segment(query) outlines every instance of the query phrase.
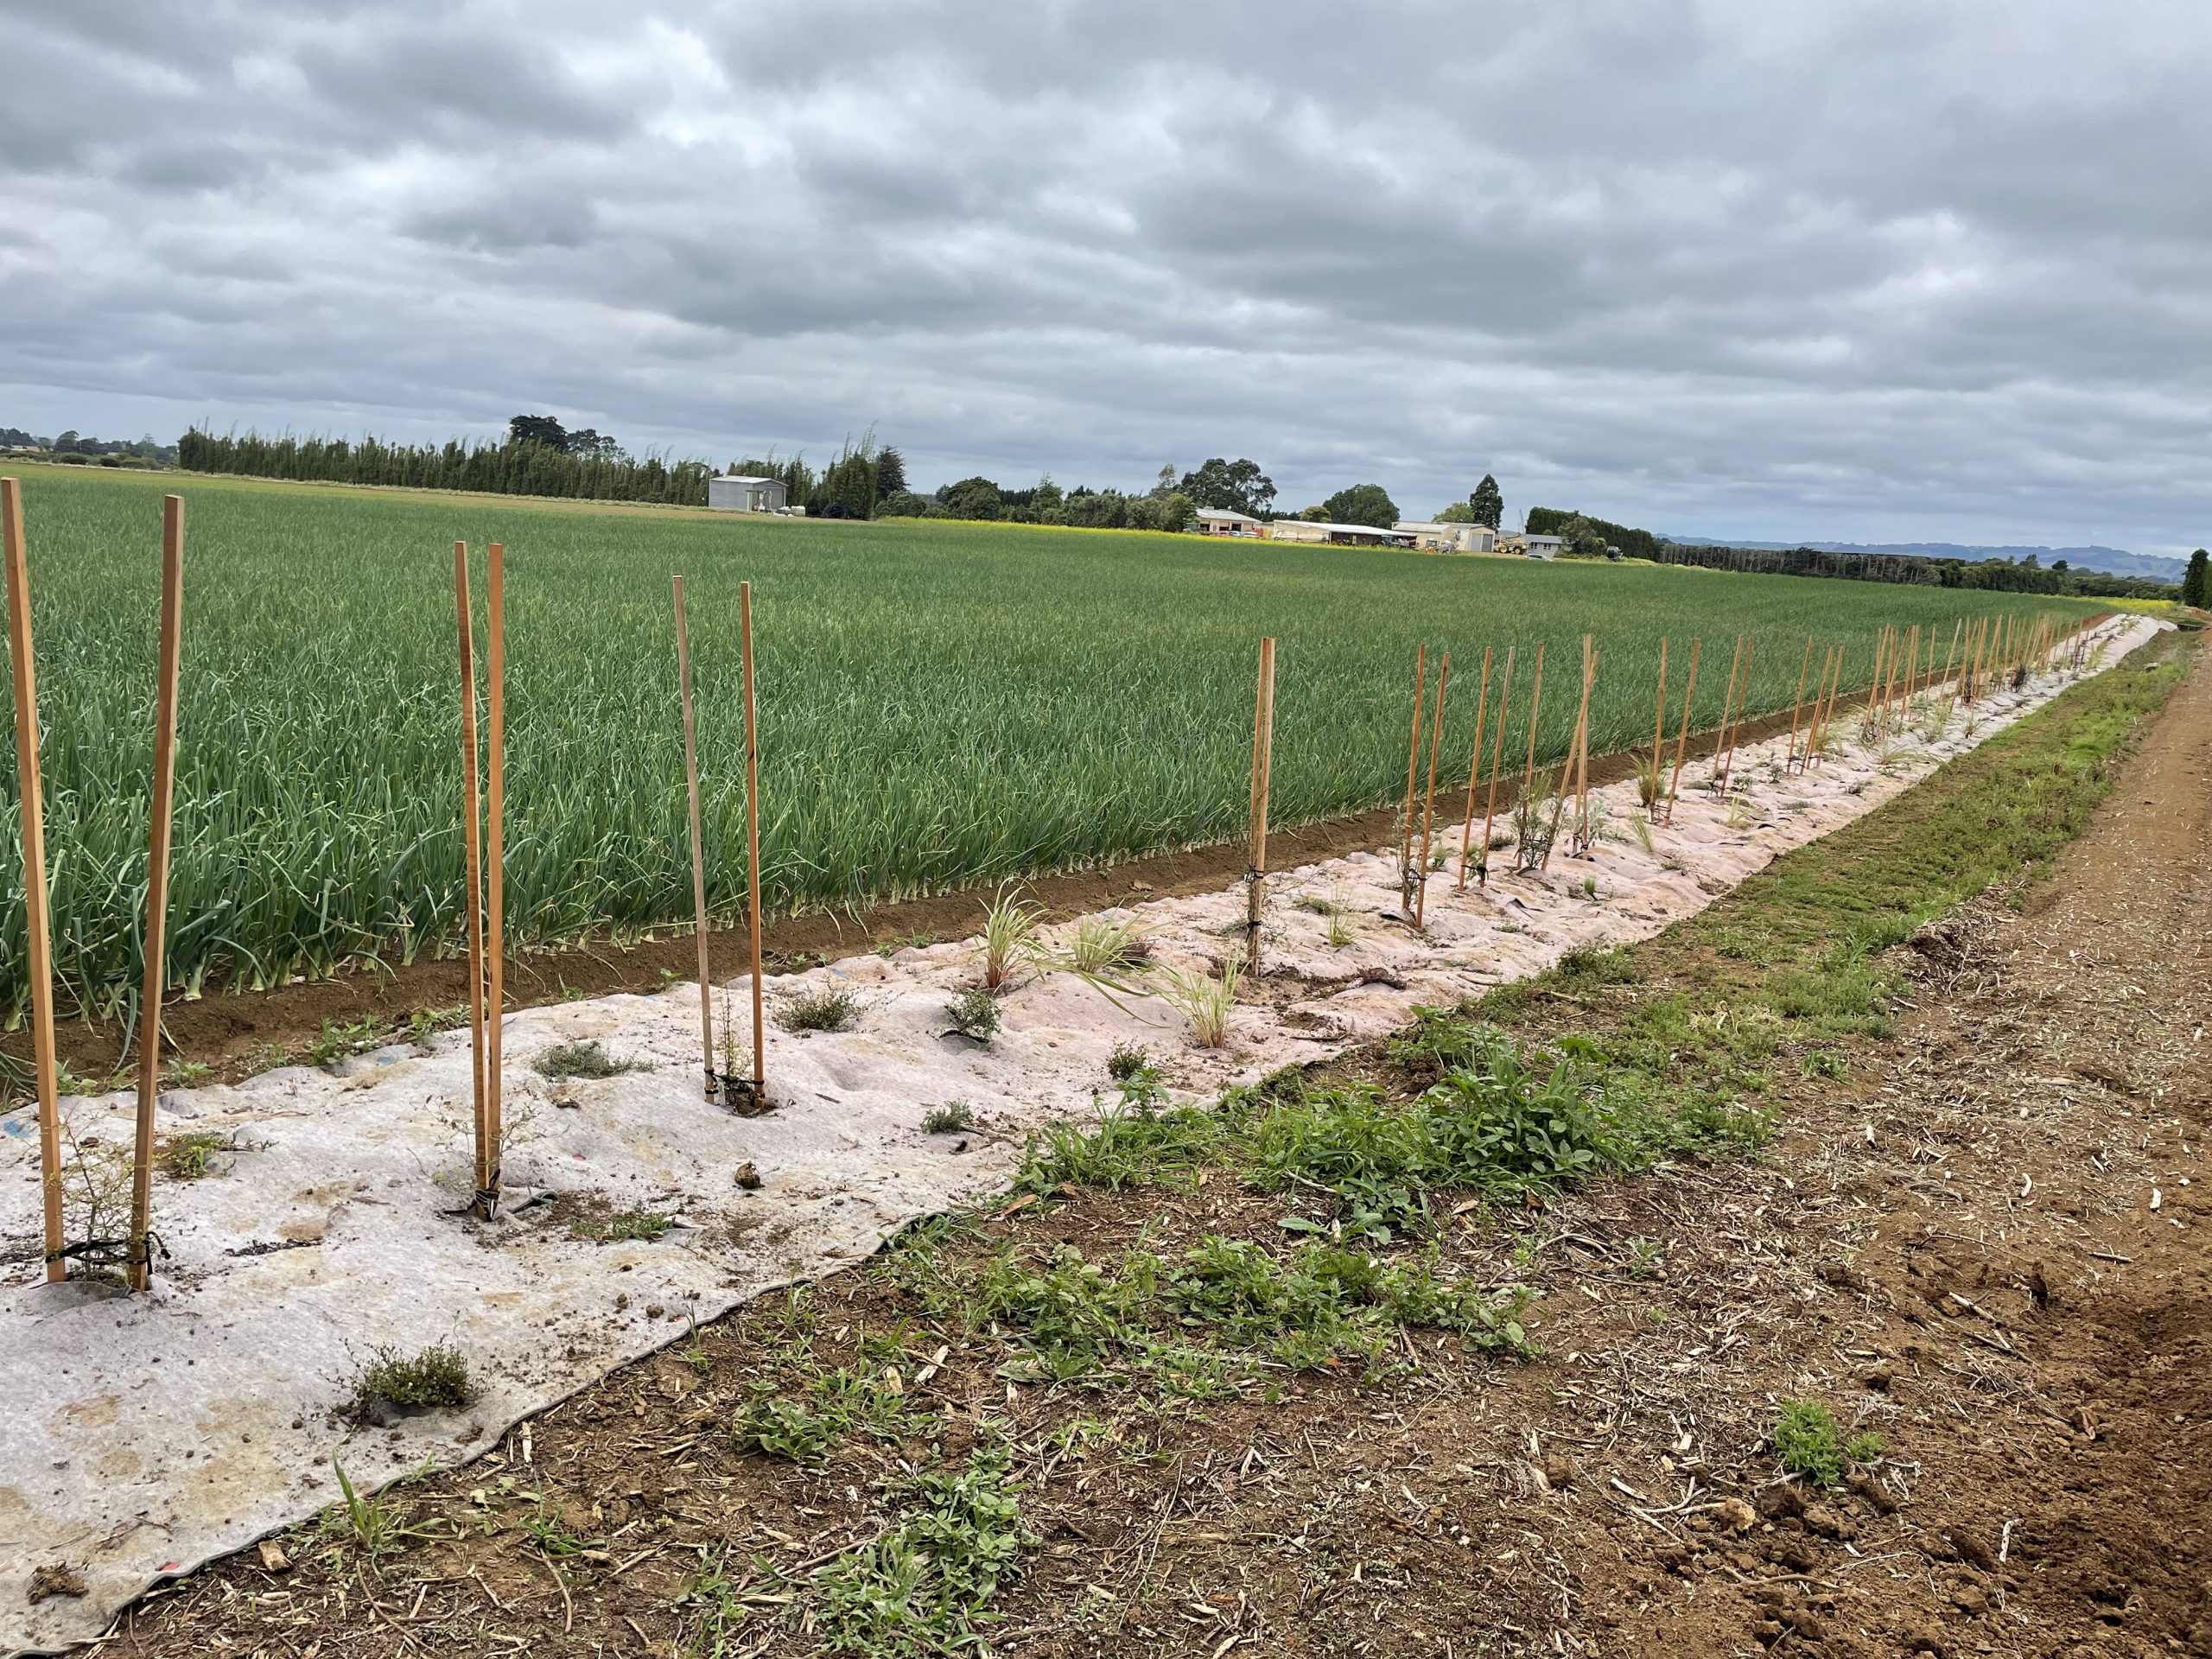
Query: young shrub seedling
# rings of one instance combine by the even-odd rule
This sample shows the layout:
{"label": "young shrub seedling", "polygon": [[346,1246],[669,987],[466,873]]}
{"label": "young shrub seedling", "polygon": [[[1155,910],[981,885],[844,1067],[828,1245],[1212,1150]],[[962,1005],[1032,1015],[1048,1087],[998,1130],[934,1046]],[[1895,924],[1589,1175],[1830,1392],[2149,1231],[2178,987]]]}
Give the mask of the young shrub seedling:
{"label": "young shrub seedling", "polygon": [[988,1045],[1001,1029],[1001,1012],[996,995],[988,988],[973,986],[957,994],[946,1006],[945,1011],[952,1029],[978,1043]]}
{"label": "young shrub seedling", "polygon": [[1140,1075],[1153,1070],[1149,1055],[1143,1048],[1124,1041],[1117,1045],[1109,1057],[1107,1065],[1108,1077],[1118,1084],[1127,1084]]}
{"label": "young shrub seedling", "polygon": [[861,1007],[855,994],[841,987],[826,986],[798,992],[785,1000],[777,1014],[779,1023],[791,1032],[817,1031],[832,1033],[849,1030],[857,1026]]}
{"label": "young shrub seedling", "polygon": [[353,1404],[357,1414],[368,1416],[381,1411],[407,1412],[457,1408],[469,1404],[478,1394],[465,1356],[449,1341],[440,1341],[410,1356],[389,1345],[375,1348],[357,1372],[353,1382]]}
{"label": "young shrub seedling", "polygon": [[599,1039],[557,1044],[543,1052],[531,1064],[540,1074],[552,1079],[602,1079],[645,1068],[638,1061],[619,1060],[607,1054]]}
{"label": "young shrub seedling", "polygon": [[1811,1401],[1792,1400],[1783,1403],[1772,1438],[1778,1461],[1785,1471],[1802,1476],[1815,1486],[1832,1486],[1841,1481],[1847,1461],[1857,1461],[1852,1448],[1870,1449],[1874,1456],[1881,1455],[1880,1438],[1869,1434],[1855,1438],[1847,1447],[1842,1441],[1834,1418],[1827,1408]]}
{"label": "young shrub seedling", "polygon": [[953,1100],[931,1109],[923,1117],[922,1128],[926,1134],[938,1135],[957,1133],[969,1128],[976,1122],[972,1109],[963,1101]]}
{"label": "young shrub seedling", "polygon": [[239,1150],[228,1135],[215,1131],[194,1131],[162,1138],[156,1146],[156,1160],[162,1173],[171,1180],[188,1181],[200,1179],[208,1174],[212,1158],[218,1154]]}

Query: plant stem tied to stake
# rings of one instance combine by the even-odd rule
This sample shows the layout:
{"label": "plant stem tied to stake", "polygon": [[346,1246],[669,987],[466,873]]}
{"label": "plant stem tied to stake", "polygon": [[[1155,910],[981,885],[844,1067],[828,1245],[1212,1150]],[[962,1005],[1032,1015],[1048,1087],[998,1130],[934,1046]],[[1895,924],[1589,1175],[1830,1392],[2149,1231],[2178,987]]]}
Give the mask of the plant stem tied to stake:
{"label": "plant stem tied to stake", "polygon": [[0,478],[0,540],[3,543],[15,698],[21,831],[41,1155],[46,1275],[50,1283],[67,1277],[63,1222],[57,1066],[54,1040],[49,897],[47,879],[35,672],[26,551],[18,481]]}
{"label": "plant stem tied to stake", "polygon": [[1414,925],[1417,931],[1424,927],[1426,890],[1438,760],[1449,666],[1448,651],[1441,658],[1437,698],[1434,705],[1430,737],[1426,793],[1420,842],[1420,855],[1414,872]]}
{"label": "plant stem tied to stake", "polygon": [[143,1292],[149,1286],[153,1243],[150,1230],[151,1183],[161,1066],[161,1009],[165,984],[166,916],[175,777],[176,709],[180,671],[183,499],[174,493],[164,497],[161,610],[147,906],[143,931],[144,978],[139,1012],[139,1058],[128,1274],[131,1287]]}
{"label": "plant stem tied to stake", "polygon": [[[1517,647],[1510,646],[1501,693],[1501,704],[1491,753],[1483,836],[1482,857],[1478,866],[1479,885],[1486,886],[1503,736],[1507,723],[1510,690]],[[1466,874],[1464,849],[1460,882],[1463,889]]]}
{"label": "plant stem tied to stake", "polygon": [[1247,964],[1249,971],[1258,971],[1263,901],[1263,886],[1267,868],[1267,848],[1274,679],[1274,639],[1270,637],[1261,641],[1256,695],[1252,774],[1249,818],[1250,857],[1248,876]]}
{"label": "plant stem tied to stake", "polygon": [[696,963],[700,1002],[705,1096],[711,1101],[719,1093],[715,1058],[711,983],[701,804],[696,747],[696,725],[683,575],[672,577],[681,711],[683,731],[695,908]]}
{"label": "plant stem tied to stake", "polygon": [[1492,649],[1486,647],[1475,726],[1463,827],[1463,838],[1458,888],[1464,892],[1467,872],[1467,858],[1472,828],[1474,799],[1481,772],[1482,753],[1486,729],[1487,694],[1492,663]]}
{"label": "plant stem tied to stake", "polygon": [[740,583],[740,593],[747,774],[748,912],[753,1029],[752,1111],[765,1111],[764,1035],[765,1018],[762,977],[759,810],[759,769],[753,641],[750,582]]}
{"label": "plant stem tied to stake", "polygon": [[1403,810],[1401,855],[1402,910],[1409,914],[1413,907],[1414,878],[1412,865],[1414,813],[1421,751],[1421,725],[1426,685],[1426,642],[1417,646],[1415,686],[1411,725],[1408,781]]}

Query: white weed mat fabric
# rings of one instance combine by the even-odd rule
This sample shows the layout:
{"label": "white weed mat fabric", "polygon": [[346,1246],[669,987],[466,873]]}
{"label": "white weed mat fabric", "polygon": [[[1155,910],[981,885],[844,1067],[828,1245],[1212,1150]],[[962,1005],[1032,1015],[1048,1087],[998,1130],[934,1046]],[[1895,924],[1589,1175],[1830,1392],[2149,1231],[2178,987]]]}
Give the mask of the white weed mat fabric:
{"label": "white weed mat fabric", "polygon": [[[1417,1004],[1443,1004],[1543,969],[1570,949],[1648,938],[1789,849],[1866,812],[2063,689],[2057,675],[1986,699],[1937,744],[1910,740],[1885,761],[1844,742],[1807,776],[1779,777],[1780,740],[1738,753],[1735,804],[1713,801],[1694,759],[1675,816],[1645,849],[1631,831],[1633,784],[1597,791],[1612,830],[1589,856],[1458,893],[1451,874],[1431,877],[1426,938],[1399,920],[1395,849],[1338,859],[1270,878],[1262,977],[1233,1014],[1224,1049],[1195,1049],[1182,1020],[1154,999],[1110,999],[1070,974],[1033,975],[1003,1000],[1003,1030],[987,1048],[948,1033],[947,998],[976,976],[974,942],[861,957],[770,983],[771,1010],[802,989],[842,985],[862,1004],[858,1029],[837,1034],[771,1032],[766,1058],[773,1114],[739,1120],[701,1099],[695,987],[532,1009],[506,1020],[509,1216],[487,1226],[455,1216],[470,1194],[467,1034],[391,1047],[325,1071],[297,1067],[161,1097],[162,1132],[219,1131],[246,1149],[216,1155],[205,1179],[156,1185],[156,1230],[170,1254],[148,1296],[41,1282],[35,1111],[26,1106],[0,1127],[0,1650],[45,1650],[95,1637],[144,1588],[314,1514],[334,1499],[334,1455],[359,1489],[487,1450],[509,1426],[753,1296],[861,1260],[906,1224],[1001,1186],[1034,1125],[1090,1114],[1118,1044],[1145,1046],[1177,1093],[1196,1098],[1394,1030]],[[482,1387],[472,1407],[364,1429],[342,1414],[359,1361],[382,1346],[411,1352],[446,1338],[469,1356]],[[1106,913],[1141,922],[1161,965],[1205,967],[1243,941],[1243,888]],[[596,1081],[555,1082],[531,1065],[551,1045],[591,1039],[639,1069]],[[124,1093],[64,1103],[79,1141],[128,1145],[132,1097]],[[601,1243],[575,1236],[577,1217],[640,1209],[676,1218],[661,1239]],[[2164,625],[2118,618],[2100,630],[2107,670]],[[962,1135],[925,1134],[925,1114],[960,1100],[978,1121]],[[86,1592],[29,1598],[40,1567],[67,1567]],[[1350,942],[1328,944],[1329,919],[1300,898],[1348,918]],[[1457,810],[1435,844],[1459,847]]]}

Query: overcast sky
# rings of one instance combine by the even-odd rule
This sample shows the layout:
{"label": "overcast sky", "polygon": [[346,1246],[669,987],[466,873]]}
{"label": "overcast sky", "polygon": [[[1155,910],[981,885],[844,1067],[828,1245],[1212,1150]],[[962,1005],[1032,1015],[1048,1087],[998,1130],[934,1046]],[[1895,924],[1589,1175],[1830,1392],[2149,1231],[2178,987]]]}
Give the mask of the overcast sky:
{"label": "overcast sky", "polygon": [[1256,458],[1293,508],[1370,480],[1424,515],[1495,472],[1509,509],[1563,505],[1679,534],[2108,544],[2170,553],[2212,540],[2212,5],[2204,0],[1558,1],[1523,3],[794,3],[156,0],[0,1],[0,424],[171,437],[190,421],[420,439],[493,432],[525,409],[722,462],[773,443],[817,455],[873,422],[925,487],[965,474],[1132,487],[1212,454]]}

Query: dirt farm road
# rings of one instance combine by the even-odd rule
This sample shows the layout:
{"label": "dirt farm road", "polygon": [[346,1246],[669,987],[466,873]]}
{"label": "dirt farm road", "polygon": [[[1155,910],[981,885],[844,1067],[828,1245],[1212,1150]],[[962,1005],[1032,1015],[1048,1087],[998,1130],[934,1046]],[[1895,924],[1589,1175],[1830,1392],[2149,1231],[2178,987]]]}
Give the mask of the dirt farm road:
{"label": "dirt farm road", "polygon": [[[1022,1486],[1033,1547],[988,1639],[1008,1659],[1261,1655],[2026,1656],[2035,1659],[2212,1659],[2212,663],[2202,651],[2088,824],[2012,906],[1994,894],[1930,925],[1909,948],[1908,1002],[1886,1033],[1854,1039],[1833,1065],[1777,1055],[1779,1138],[1760,1160],[1694,1161],[1590,1184],[1491,1230],[1441,1241],[1463,1270],[1536,1286],[1535,1361],[1407,1352],[1409,1375],[1377,1383],[1331,1373],[1193,1412],[1007,1382],[1002,1347],[954,1341],[927,1368],[949,1421],[1007,1421],[1018,1442],[1109,1447],[1085,1466],[1052,1452]],[[159,1593],[126,1617],[100,1651],[137,1655],[741,1654],[781,1659],[823,1650],[764,1588],[722,1645],[700,1647],[700,1563],[720,1558],[801,1573],[880,1522],[862,1493],[896,1445],[810,1472],[735,1451],[721,1427],[771,1362],[772,1315],[734,1315],[693,1370],[673,1351],[627,1368],[508,1437],[493,1458],[415,1487],[417,1511],[483,1522],[370,1574],[321,1566],[304,1532],[274,1562],[251,1551]],[[1080,1192],[980,1221],[985,1240],[1175,1249],[1204,1232],[1274,1229],[1281,1204],[1203,1179],[1193,1186]],[[1769,1440],[1781,1400],[1824,1401],[1848,1433],[1878,1432],[1885,1458],[1825,1492],[1778,1478]],[[823,1285],[812,1363],[858,1363],[860,1332],[905,1332],[912,1309],[882,1277],[853,1271]],[[1642,980],[1608,991],[1627,1003],[1689,983],[1758,899],[1747,892],[1636,950]],[[524,1498],[607,1542],[559,1570],[532,1541]],[[1942,772],[1866,821],[1868,838],[1912,846],[1914,795],[1942,788]],[[1603,1020],[1565,995],[1536,1004],[1553,1038]]]}

